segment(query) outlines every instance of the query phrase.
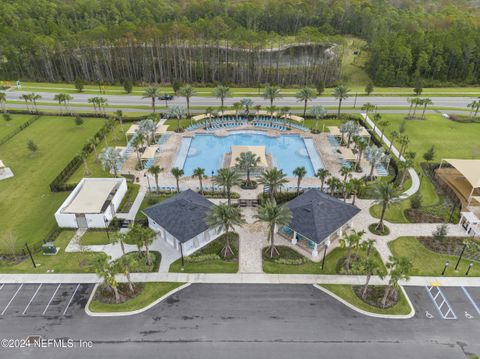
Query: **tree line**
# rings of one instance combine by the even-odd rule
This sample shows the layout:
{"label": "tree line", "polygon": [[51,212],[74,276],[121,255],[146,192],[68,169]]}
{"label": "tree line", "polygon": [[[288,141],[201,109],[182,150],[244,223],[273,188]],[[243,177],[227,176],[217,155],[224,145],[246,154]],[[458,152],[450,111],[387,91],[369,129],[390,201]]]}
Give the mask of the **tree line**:
{"label": "tree line", "polygon": [[293,84],[312,84],[323,80],[328,86],[339,81],[340,58],[337,43],[342,44],[341,35],[354,35],[366,40],[369,57],[366,68],[377,85],[410,85],[420,78],[427,84],[478,83],[480,78],[480,54],[479,9],[469,0],[383,1],[304,0],[300,2],[289,0],[278,2],[267,0],[226,1],[210,0],[196,0],[187,2],[176,0],[112,0],[64,2],[60,0],[5,0],[0,3],[0,76],[7,79],[22,78],[40,81],[73,81],[78,78],[90,82],[166,82],[233,83],[252,86],[258,83]]}

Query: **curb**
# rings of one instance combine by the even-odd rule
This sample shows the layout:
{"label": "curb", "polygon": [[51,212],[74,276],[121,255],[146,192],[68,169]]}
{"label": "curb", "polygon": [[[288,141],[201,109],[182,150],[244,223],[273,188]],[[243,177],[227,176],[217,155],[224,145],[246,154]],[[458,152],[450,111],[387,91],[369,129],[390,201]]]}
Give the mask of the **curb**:
{"label": "curb", "polygon": [[157,299],[153,302],[142,308],[134,311],[122,312],[92,312],[89,307],[97,289],[100,284],[97,283],[94,288],[85,307],[85,312],[88,316],[95,317],[114,317],[127,316],[139,314],[144,312],[161,302],[170,296],[183,289],[191,285],[191,283],[186,283],[172,290],[161,297]]}
{"label": "curb", "polygon": [[415,310],[407,294],[402,285],[400,287],[409,305],[411,310],[409,314],[403,315],[398,315],[380,314],[366,311],[359,308],[348,302],[342,298],[325,288],[317,284],[313,284],[314,287],[320,290],[334,298],[348,307],[353,310],[363,315],[372,317],[376,318],[389,319],[408,319],[412,318],[415,314]]}

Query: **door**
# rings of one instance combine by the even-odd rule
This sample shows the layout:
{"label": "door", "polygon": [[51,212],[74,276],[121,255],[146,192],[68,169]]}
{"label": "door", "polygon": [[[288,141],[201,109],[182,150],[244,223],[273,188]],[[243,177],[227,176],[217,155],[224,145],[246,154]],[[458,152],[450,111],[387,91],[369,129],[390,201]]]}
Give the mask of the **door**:
{"label": "door", "polygon": [[87,221],[85,215],[83,214],[76,214],[77,225],[79,229],[87,229],[88,227]]}

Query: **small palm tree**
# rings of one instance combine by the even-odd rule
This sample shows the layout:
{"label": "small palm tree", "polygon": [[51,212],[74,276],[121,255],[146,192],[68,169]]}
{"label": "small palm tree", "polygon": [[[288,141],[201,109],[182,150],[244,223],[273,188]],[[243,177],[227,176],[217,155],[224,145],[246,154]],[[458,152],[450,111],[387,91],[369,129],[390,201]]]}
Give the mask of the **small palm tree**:
{"label": "small palm tree", "polygon": [[319,178],[319,179],[321,182],[321,187],[320,189],[323,193],[324,184],[326,179],[330,176],[330,172],[325,168],[321,168],[319,169],[318,169],[315,175],[315,177]]}
{"label": "small palm tree", "polygon": [[159,193],[159,183],[158,178],[159,180],[159,174],[164,171],[164,169],[157,165],[152,165],[148,170],[148,172],[154,176],[156,185],[156,192]]}
{"label": "small palm tree", "polygon": [[270,102],[270,107],[273,107],[273,103],[275,99],[277,99],[281,98],[280,92],[280,88],[276,86],[267,86],[264,90],[264,91],[263,95],[264,99],[268,99]]}
{"label": "small palm tree", "polygon": [[304,102],[303,117],[307,116],[306,115],[307,105],[308,101],[310,101],[316,98],[316,91],[313,89],[309,87],[305,87],[301,89],[300,90],[300,91],[296,93],[296,97],[298,101]]}
{"label": "small palm tree", "polygon": [[120,244],[123,255],[125,255],[125,247],[124,245],[128,237],[128,235],[127,233],[115,232],[114,233],[110,238],[111,238],[111,243],[114,244],[118,243]]}
{"label": "small palm tree", "polygon": [[231,233],[235,233],[235,226],[242,226],[245,222],[240,207],[235,206],[231,206],[222,202],[221,204],[214,206],[210,208],[207,214],[206,221],[207,225],[211,228],[215,228],[219,232],[225,232],[225,239],[226,237],[225,245],[220,254],[225,258],[229,256],[234,254],[230,244],[230,237]]}
{"label": "small palm tree", "polygon": [[346,183],[349,176],[351,176],[351,171],[352,173],[353,169],[351,166],[342,166],[339,171],[341,176],[343,176],[343,181],[344,185]]}
{"label": "small palm tree", "polygon": [[362,106],[361,110],[365,111],[365,116],[368,117],[368,114],[369,112],[374,110],[376,106],[372,103],[368,102]]}
{"label": "small palm tree", "polygon": [[180,130],[180,120],[185,117],[186,113],[185,107],[177,105],[172,105],[174,106],[170,106],[167,116],[170,118],[176,118],[177,120],[177,127],[176,131],[179,132]]}
{"label": "small palm tree", "polygon": [[276,167],[263,171],[258,182],[269,187],[269,196],[271,200],[273,200],[278,189],[284,184],[288,183],[288,180],[286,178],[286,174],[283,173],[283,171],[278,169]]}
{"label": "small palm tree", "polygon": [[[67,94],[61,93],[54,95],[54,101],[57,101],[59,105],[62,109],[61,112],[63,115],[63,107],[61,107],[64,104],[66,95]],[[88,99],[89,104],[90,103],[94,103],[91,100],[93,99]],[[96,110],[95,111],[96,113]]]}
{"label": "small palm tree", "polygon": [[301,166],[303,167],[296,167],[293,172],[293,174],[296,178],[297,176],[297,189],[296,194],[298,195],[300,191],[300,187],[302,179],[306,176],[306,171],[305,167]]}
{"label": "small palm tree", "polygon": [[433,105],[433,101],[429,98],[424,98],[422,102],[423,105],[422,120],[425,119],[425,114],[427,107],[428,106]]}
{"label": "small palm tree", "polygon": [[352,200],[352,205],[355,205],[355,202],[357,197],[362,190],[363,186],[364,188],[365,183],[362,179],[356,178],[352,178],[350,181],[351,186]]}
{"label": "small palm tree", "polygon": [[267,248],[266,253],[269,253],[270,258],[274,257],[274,256],[279,254],[279,253],[275,246],[275,230],[276,226],[285,226],[289,224],[292,218],[291,210],[285,205],[279,206],[274,200],[266,199],[258,208],[257,214],[254,215],[254,218],[256,218],[256,222],[265,222],[268,226],[267,242],[271,245]]}
{"label": "small palm tree", "polygon": [[245,113],[248,114],[250,110],[254,103],[252,99],[248,98],[242,98],[240,101],[241,105],[245,108]]}
{"label": "small palm tree", "polygon": [[194,169],[192,176],[192,178],[198,178],[200,187],[200,192],[203,196],[203,178],[206,178],[205,171],[205,169],[203,168],[198,167]]}
{"label": "small palm tree", "polygon": [[122,158],[121,154],[120,153],[120,149],[111,147],[107,147],[102,150],[102,151],[99,156],[99,158],[104,169],[109,171],[113,171],[115,177],[117,177],[118,173],[118,166]]}
{"label": "small palm tree", "polygon": [[247,176],[246,181],[247,186],[251,186],[251,182],[250,175],[251,171],[258,167],[258,165],[260,162],[260,157],[259,157],[255,154],[249,151],[247,152],[242,152],[236,160],[236,165],[240,170],[245,171]]}
{"label": "small palm tree", "polygon": [[146,261],[147,265],[151,265],[152,263],[150,254],[149,249],[150,246],[153,242],[156,236],[155,232],[150,228],[142,226],[138,224],[134,224],[128,233],[128,236],[131,240],[131,242],[135,242],[140,251],[144,246],[145,248]]}
{"label": "small palm tree", "polygon": [[143,120],[138,123],[138,127],[139,131],[145,134],[146,134],[147,141],[149,144],[154,142],[155,141],[155,137],[156,125],[152,119],[147,119]]}
{"label": "small palm tree", "polygon": [[3,113],[6,113],[6,107],[7,97],[5,92],[0,92],[0,102],[2,109]]}
{"label": "small palm tree", "polygon": [[93,262],[93,265],[95,269],[96,274],[102,279],[104,285],[105,285],[113,291],[115,296],[115,302],[118,304],[120,301],[120,297],[118,289],[118,283],[115,277],[117,273],[118,268],[112,264],[109,263],[107,258],[104,254],[100,256],[97,256]]}
{"label": "small palm tree", "polygon": [[350,89],[349,89],[344,85],[338,85],[334,90],[333,95],[339,102],[337,116],[337,118],[340,118],[341,108],[343,100],[347,99],[349,97],[349,93]]}
{"label": "small palm tree", "polygon": [[378,147],[374,145],[370,145],[366,150],[366,157],[369,162],[370,162],[371,166],[369,177],[371,180],[373,177],[373,172],[377,164],[380,163],[385,154],[384,153],[383,149]]}
{"label": "small palm tree", "polygon": [[218,85],[218,86],[214,88],[213,94],[216,98],[220,99],[221,105],[221,109],[222,115],[223,117],[224,103],[225,98],[230,96],[230,88],[227,86],[222,85]]}
{"label": "small palm tree", "polygon": [[176,181],[177,194],[179,191],[180,193],[180,188],[179,183],[180,179],[184,174],[184,173],[183,169],[177,168],[179,167],[175,167],[171,169],[171,174],[175,177]]}
{"label": "small palm tree", "polygon": [[345,260],[345,266],[347,273],[349,273],[351,265],[351,261],[352,251],[354,249],[358,249],[362,240],[362,238],[365,233],[366,232],[362,231],[358,232],[354,230],[352,233],[346,234],[340,241],[340,246],[347,249],[347,254]]}
{"label": "small palm tree", "polygon": [[358,137],[358,139],[356,141],[356,147],[358,151],[358,156],[357,161],[355,166],[358,170],[360,167],[360,165],[362,157],[364,152],[368,146],[368,145],[367,141],[360,137]]}
{"label": "small palm tree", "polygon": [[378,261],[370,257],[367,257],[356,263],[352,266],[355,272],[362,272],[366,277],[364,286],[362,290],[362,295],[361,293],[362,300],[366,298],[368,288],[372,275],[379,276],[382,280],[385,275],[384,271],[382,267]]}
{"label": "small palm tree", "polygon": [[327,112],[324,107],[320,105],[317,105],[310,108],[310,114],[314,116],[316,121],[315,122],[315,127],[318,128],[318,123],[320,118],[323,118],[326,114]]}
{"label": "small palm tree", "polygon": [[384,232],[384,219],[386,210],[393,204],[398,202],[401,199],[399,198],[400,192],[399,190],[393,183],[383,180],[378,182],[375,186],[372,191],[372,195],[374,199],[374,203],[379,204],[382,208],[379,222],[376,227],[377,230]]}
{"label": "small palm tree", "polygon": [[188,84],[183,86],[179,89],[178,93],[180,96],[185,97],[187,106],[187,116],[190,117],[190,98],[196,95],[196,91],[195,90],[191,85]]}
{"label": "small palm tree", "polygon": [[340,188],[341,184],[342,184],[341,180],[336,177],[332,176],[333,177],[329,177],[326,181],[327,186],[328,184],[330,195],[333,197],[338,188]]}
{"label": "small palm tree", "polygon": [[404,280],[408,281],[410,278],[410,273],[412,269],[412,264],[407,257],[399,257],[389,256],[389,262],[386,263],[387,271],[388,269],[389,282],[384,294],[382,301],[383,308],[386,306],[386,302],[392,290],[400,288],[398,284],[400,280]]}
{"label": "small palm tree", "polygon": [[233,169],[229,168],[222,168],[218,170],[217,176],[214,177],[213,181],[217,184],[225,189],[227,197],[227,202],[229,206],[231,203],[231,188],[236,185],[241,185],[241,179],[237,171]]}
{"label": "small palm tree", "polygon": [[138,132],[132,142],[132,145],[135,149],[137,157],[137,168],[141,169],[142,167],[141,159],[140,154],[140,149],[144,144],[145,139],[145,135],[141,132]]}
{"label": "small palm tree", "polygon": [[145,88],[142,98],[151,98],[152,111],[155,112],[156,110],[155,106],[157,97],[160,96],[160,92],[158,87],[154,86],[152,86]]}
{"label": "small palm tree", "polygon": [[133,283],[131,279],[130,273],[138,268],[138,263],[136,259],[132,256],[130,255],[124,255],[115,261],[114,264],[117,268],[116,271],[123,274],[126,277],[128,284],[130,292],[133,293],[134,291],[134,287]]}
{"label": "small palm tree", "polygon": [[38,101],[43,97],[40,95],[35,93],[31,93],[30,96],[30,98],[33,104],[35,112],[38,113],[38,109],[37,102]]}
{"label": "small palm tree", "polygon": [[233,108],[235,112],[235,121],[238,121],[238,114],[239,112],[242,108],[242,106],[240,102],[235,102],[232,107],[233,107]]}
{"label": "small palm tree", "polygon": [[27,111],[31,112],[29,104],[30,100],[30,95],[28,94],[22,94],[21,96],[21,100],[22,98],[25,102],[25,106],[26,104]]}

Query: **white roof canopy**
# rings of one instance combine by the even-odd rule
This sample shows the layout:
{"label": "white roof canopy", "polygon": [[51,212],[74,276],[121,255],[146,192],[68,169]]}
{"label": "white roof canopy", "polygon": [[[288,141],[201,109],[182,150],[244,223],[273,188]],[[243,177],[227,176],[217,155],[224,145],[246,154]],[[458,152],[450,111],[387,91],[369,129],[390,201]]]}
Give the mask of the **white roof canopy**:
{"label": "white roof canopy", "polygon": [[443,159],[447,162],[460,172],[462,176],[464,176],[467,181],[471,184],[473,188],[480,188],[480,160],[474,160],[452,159]]}
{"label": "white roof canopy", "polygon": [[64,208],[63,213],[76,213],[80,214],[85,213],[101,213],[102,209],[110,194],[119,183],[118,179],[89,179],[85,181],[80,189],[69,205]]}

